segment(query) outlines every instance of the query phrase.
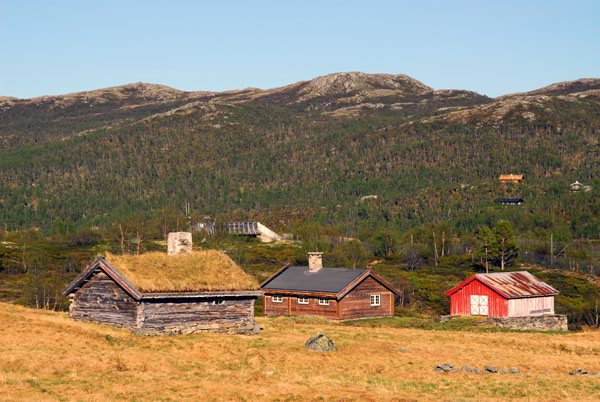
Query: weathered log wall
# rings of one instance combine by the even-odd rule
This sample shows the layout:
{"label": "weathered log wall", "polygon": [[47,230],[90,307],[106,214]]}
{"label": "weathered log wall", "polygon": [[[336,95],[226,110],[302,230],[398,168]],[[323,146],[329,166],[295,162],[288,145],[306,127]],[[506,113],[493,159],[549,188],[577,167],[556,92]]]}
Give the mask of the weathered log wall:
{"label": "weathered log wall", "polygon": [[144,301],[139,304],[137,310],[137,328],[143,330],[136,330],[137,333],[148,335],[176,333],[191,333],[208,331],[217,332],[251,333],[255,331],[254,316],[254,297],[237,297],[235,298],[218,298],[210,299],[204,298],[180,300],[176,299]]}
{"label": "weathered log wall", "polygon": [[[385,287],[371,277],[368,277],[359,284],[340,300],[340,319],[351,319],[373,317],[379,317],[392,316],[394,311],[394,294]],[[380,306],[370,306],[370,295],[378,293],[381,297]]]}
{"label": "weathered log wall", "polygon": [[109,277],[99,270],[83,286],[71,295],[70,313],[70,317],[77,320],[105,322],[123,326],[136,326],[137,302],[124,291]]}

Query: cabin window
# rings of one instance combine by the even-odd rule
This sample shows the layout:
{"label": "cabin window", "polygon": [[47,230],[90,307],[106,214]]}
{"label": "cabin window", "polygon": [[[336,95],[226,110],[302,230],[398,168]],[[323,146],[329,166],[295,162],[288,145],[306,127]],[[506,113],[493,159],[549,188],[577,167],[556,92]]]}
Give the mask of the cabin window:
{"label": "cabin window", "polygon": [[329,299],[319,299],[318,304],[324,306],[328,306],[329,304]]}
{"label": "cabin window", "polygon": [[373,306],[380,306],[381,304],[381,295],[379,294],[374,294],[370,295],[370,305]]}
{"label": "cabin window", "polygon": [[272,296],[272,301],[275,303],[282,303],[283,299],[283,297],[281,296]]}
{"label": "cabin window", "polygon": [[215,300],[211,303],[214,305],[220,305],[224,304],[224,300]]}
{"label": "cabin window", "polygon": [[299,297],[297,298],[298,304],[309,304],[309,299],[305,297]]}

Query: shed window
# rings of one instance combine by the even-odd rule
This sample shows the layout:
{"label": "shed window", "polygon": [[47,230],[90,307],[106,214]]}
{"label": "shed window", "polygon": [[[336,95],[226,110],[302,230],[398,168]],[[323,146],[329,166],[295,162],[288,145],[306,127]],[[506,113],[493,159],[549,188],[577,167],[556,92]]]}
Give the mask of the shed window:
{"label": "shed window", "polygon": [[373,306],[380,306],[381,304],[381,295],[379,294],[374,294],[370,295],[370,305]]}
{"label": "shed window", "polygon": [[224,300],[215,300],[211,303],[214,305],[220,305],[224,304]]}
{"label": "shed window", "polygon": [[329,304],[329,299],[319,299],[319,300],[318,304],[324,306],[328,306]]}
{"label": "shed window", "polygon": [[282,303],[283,299],[283,297],[281,296],[272,296],[272,301],[275,303]]}
{"label": "shed window", "polygon": [[309,299],[305,297],[299,297],[297,298],[298,304],[309,304]]}

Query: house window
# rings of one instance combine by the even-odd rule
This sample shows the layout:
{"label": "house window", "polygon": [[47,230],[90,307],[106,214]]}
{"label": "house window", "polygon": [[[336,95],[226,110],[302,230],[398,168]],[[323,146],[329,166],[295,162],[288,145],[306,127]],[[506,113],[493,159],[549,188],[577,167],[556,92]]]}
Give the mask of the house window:
{"label": "house window", "polygon": [[283,297],[281,296],[272,296],[272,301],[275,303],[282,303],[283,299]]}
{"label": "house window", "polygon": [[319,299],[318,304],[324,306],[328,306],[329,304],[329,299]]}
{"label": "house window", "polygon": [[224,304],[224,300],[215,300],[211,303],[214,305],[220,305]]}
{"label": "house window", "polygon": [[381,295],[379,294],[374,294],[370,295],[370,305],[373,306],[380,306],[381,304]]}
{"label": "house window", "polygon": [[309,304],[309,299],[305,297],[299,297],[297,298],[298,304]]}

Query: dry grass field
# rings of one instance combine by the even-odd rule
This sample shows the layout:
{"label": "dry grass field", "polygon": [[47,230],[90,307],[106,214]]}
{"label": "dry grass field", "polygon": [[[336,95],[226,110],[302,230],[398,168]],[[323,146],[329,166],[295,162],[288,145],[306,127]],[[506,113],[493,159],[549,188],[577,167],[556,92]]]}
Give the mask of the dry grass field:
{"label": "dry grass field", "polygon": [[[139,337],[124,330],[96,324],[71,321],[66,314],[31,309],[0,303],[0,401],[72,400],[89,401],[120,400],[130,401],[229,400],[301,400],[598,400],[600,396],[600,376],[569,376],[567,371],[578,368],[600,371],[600,331],[564,334],[464,331],[443,331],[342,325],[317,319],[261,318],[257,320],[265,328],[258,336],[229,336],[208,334],[188,336],[156,337]],[[448,373],[442,375],[432,370],[437,363],[477,366],[492,365],[502,368],[515,366],[531,375]],[[324,354],[305,350],[304,343],[308,337],[322,331],[333,339],[340,351]]]}

